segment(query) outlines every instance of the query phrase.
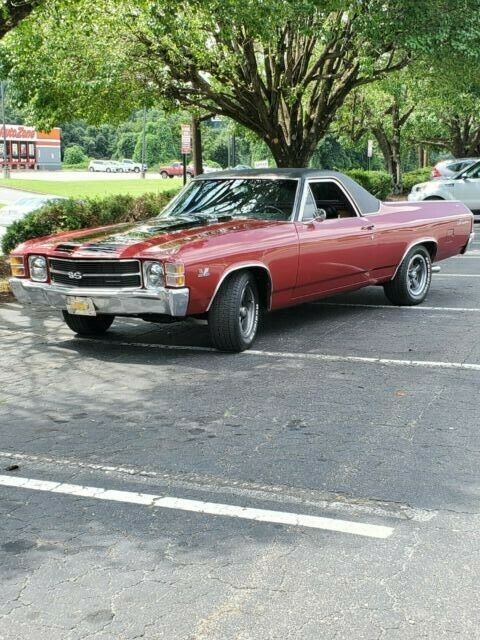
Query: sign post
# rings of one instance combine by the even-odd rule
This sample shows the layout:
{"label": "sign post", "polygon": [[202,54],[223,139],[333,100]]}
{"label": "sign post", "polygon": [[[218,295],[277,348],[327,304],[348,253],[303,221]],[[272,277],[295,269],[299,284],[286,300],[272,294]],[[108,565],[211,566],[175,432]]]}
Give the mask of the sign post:
{"label": "sign post", "polygon": [[373,156],[373,140],[369,139],[367,143],[367,150],[368,166],[368,170],[370,170],[370,167],[371,159]]}
{"label": "sign post", "polygon": [[181,149],[183,164],[183,184],[186,185],[187,175],[187,154],[191,153],[191,124],[181,124]]}

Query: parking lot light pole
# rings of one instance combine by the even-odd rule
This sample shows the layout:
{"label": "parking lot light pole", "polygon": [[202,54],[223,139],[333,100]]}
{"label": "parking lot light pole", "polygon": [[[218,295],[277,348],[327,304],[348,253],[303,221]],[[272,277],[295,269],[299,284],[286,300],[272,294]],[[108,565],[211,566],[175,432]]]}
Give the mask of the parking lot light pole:
{"label": "parking lot light pole", "polygon": [[5,110],[4,98],[5,88],[5,83],[3,80],[0,82],[1,102],[2,113],[3,135],[3,178],[9,178],[9,169],[7,161],[7,146],[6,133]]}

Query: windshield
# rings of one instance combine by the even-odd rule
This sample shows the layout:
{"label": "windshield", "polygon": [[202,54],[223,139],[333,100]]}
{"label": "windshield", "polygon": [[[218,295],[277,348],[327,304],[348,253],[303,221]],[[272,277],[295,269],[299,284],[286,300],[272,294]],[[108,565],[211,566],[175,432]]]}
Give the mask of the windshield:
{"label": "windshield", "polygon": [[298,180],[286,179],[273,179],[228,178],[224,179],[198,180],[192,182],[181,194],[162,214],[162,218],[201,217],[209,218],[236,217],[269,220],[289,221],[292,216],[298,184]]}

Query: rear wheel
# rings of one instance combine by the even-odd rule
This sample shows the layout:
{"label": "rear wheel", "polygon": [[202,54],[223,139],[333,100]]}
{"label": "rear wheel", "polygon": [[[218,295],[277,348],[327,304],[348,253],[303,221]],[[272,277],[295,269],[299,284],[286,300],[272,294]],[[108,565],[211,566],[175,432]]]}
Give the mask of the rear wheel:
{"label": "rear wheel", "polygon": [[254,276],[246,271],[232,274],[222,285],[213,302],[208,315],[209,326],[212,343],[218,350],[233,352],[240,352],[249,348],[253,343],[257,333],[260,311],[258,289]]}
{"label": "rear wheel", "polygon": [[162,171],[161,170],[160,175],[162,179],[167,179],[169,176],[167,172],[166,171]]}
{"label": "rear wheel", "polygon": [[384,285],[384,290],[389,301],[396,305],[403,306],[411,306],[419,304],[424,301],[428,293],[431,283],[432,271],[431,256],[427,249],[422,245],[411,249],[401,264],[394,279]]}
{"label": "rear wheel", "polygon": [[104,334],[110,327],[114,320],[115,316],[106,314],[94,316],[84,316],[71,314],[66,311],[63,311],[63,318],[68,327],[74,332],[80,335],[92,336]]}

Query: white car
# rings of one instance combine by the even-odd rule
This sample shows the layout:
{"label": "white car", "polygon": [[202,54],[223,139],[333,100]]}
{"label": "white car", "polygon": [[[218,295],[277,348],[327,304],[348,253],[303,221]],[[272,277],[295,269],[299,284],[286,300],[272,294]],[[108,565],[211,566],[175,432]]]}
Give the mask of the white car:
{"label": "white car", "polygon": [[[130,159],[123,159],[117,162],[121,165],[123,171],[133,172],[138,173],[142,171],[142,163],[137,163]],[[147,170],[147,166],[143,164],[144,170]]]}
{"label": "white car", "polygon": [[116,172],[124,171],[123,170],[119,163],[109,160],[101,160],[95,159],[97,160],[91,160],[87,169],[91,172],[109,172],[107,173]]}
{"label": "white car", "polygon": [[413,187],[411,192],[408,196],[408,201],[439,200],[444,200],[459,201],[465,204],[474,213],[475,221],[480,223],[480,160],[471,166],[463,170],[451,178],[439,179],[417,184]]}

